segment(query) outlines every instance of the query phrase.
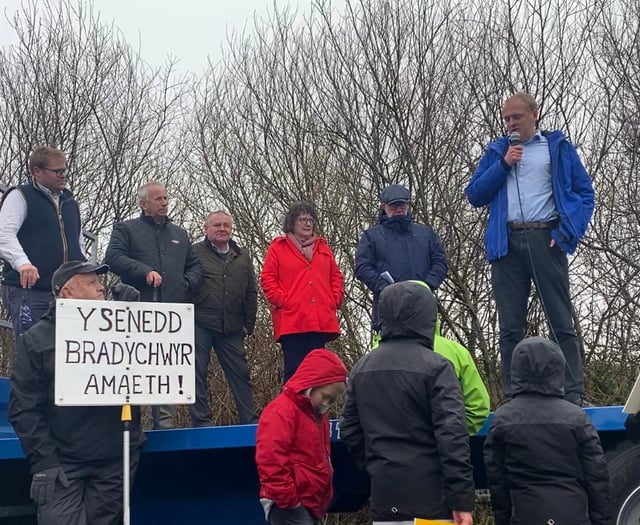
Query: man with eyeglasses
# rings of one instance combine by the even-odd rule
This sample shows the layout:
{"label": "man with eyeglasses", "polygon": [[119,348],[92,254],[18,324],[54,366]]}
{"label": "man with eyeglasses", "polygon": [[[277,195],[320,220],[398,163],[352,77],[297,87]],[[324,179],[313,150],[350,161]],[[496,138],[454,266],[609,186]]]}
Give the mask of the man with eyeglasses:
{"label": "man with eyeglasses", "polygon": [[502,108],[502,117],[508,134],[489,144],[465,191],[468,200],[475,207],[489,207],[485,241],[487,257],[491,267],[491,283],[499,317],[501,368],[504,394],[507,399],[512,397],[510,374],[512,355],[515,347],[525,336],[529,296],[533,282],[549,325],[551,337],[562,349],[566,361],[565,380],[565,399],[580,406],[590,405],[584,396],[584,381],[581,351],[573,320],[567,255],[573,254],[587,229],[595,207],[594,191],[591,180],[575,148],[561,130],[548,131],[539,129],[539,113],[537,101],[530,93],[518,92],[508,98]]}
{"label": "man with eyeglasses", "polygon": [[193,426],[211,426],[212,422],[209,415],[207,375],[212,347],[213,348],[233,394],[240,424],[252,424],[258,421],[253,399],[253,393],[244,342],[245,338],[253,333],[257,311],[257,290],[253,264],[249,253],[232,239],[233,229],[233,219],[227,212],[218,209],[207,216],[204,227],[205,239],[193,245],[194,250],[203,267],[203,282],[194,292],[195,315],[196,371],[196,402],[189,406]]}
{"label": "man with eyeglasses", "polygon": [[2,282],[2,298],[11,319],[15,335],[18,336],[44,315],[53,297],[50,284],[53,273],[63,263],[70,260],[86,260],[81,247],[82,237],[79,207],[71,192],[66,187],[66,175],[67,169],[65,153],[55,148],[43,146],[33,150],[29,162],[32,179],[30,183],[11,188],[6,191],[0,204],[0,258],[4,260]]}
{"label": "man with eyeglasses", "polygon": [[379,296],[383,289],[395,282],[414,280],[425,282],[432,291],[436,290],[444,280],[448,272],[447,256],[437,235],[431,227],[414,222],[410,209],[410,192],[404,185],[395,184],[385,187],[380,195],[381,208],[379,216],[379,224],[368,228],[362,235],[355,254],[355,276],[373,292],[373,304],[372,325],[375,332],[379,330],[377,308]]}

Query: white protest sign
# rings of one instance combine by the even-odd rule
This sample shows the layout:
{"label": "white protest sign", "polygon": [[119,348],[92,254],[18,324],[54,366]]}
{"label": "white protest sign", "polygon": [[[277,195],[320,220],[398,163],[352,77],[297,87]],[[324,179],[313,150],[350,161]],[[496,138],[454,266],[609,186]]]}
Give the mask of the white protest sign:
{"label": "white protest sign", "polygon": [[56,405],[80,406],[183,404],[195,403],[195,368],[194,313],[192,304],[56,299],[55,381],[54,396]]}
{"label": "white protest sign", "polygon": [[640,374],[636,380],[632,390],[629,395],[622,412],[628,414],[635,414],[640,412]]}

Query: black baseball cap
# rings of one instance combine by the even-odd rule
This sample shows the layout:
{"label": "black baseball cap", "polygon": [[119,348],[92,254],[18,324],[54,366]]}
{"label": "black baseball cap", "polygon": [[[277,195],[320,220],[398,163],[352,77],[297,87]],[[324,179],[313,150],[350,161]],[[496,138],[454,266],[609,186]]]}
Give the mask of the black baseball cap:
{"label": "black baseball cap", "polygon": [[404,186],[399,184],[396,184],[385,187],[382,191],[380,195],[380,200],[383,204],[390,205],[398,203],[404,203],[409,202],[410,198],[410,193],[408,189]]}
{"label": "black baseball cap", "polygon": [[54,295],[58,295],[65,283],[75,275],[80,274],[85,274],[94,272],[97,274],[104,274],[108,272],[110,268],[105,264],[100,265],[82,261],[68,261],[59,266],[52,276],[52,290]]}

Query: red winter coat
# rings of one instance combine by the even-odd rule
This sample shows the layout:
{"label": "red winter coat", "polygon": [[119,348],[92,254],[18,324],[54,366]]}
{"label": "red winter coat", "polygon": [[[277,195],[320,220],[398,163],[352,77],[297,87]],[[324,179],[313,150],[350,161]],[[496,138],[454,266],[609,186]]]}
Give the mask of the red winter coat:
{"label": "red winter coat", "polygon": [[310,332],[330,333],[329,341],[341,335],[336,312],[342,303],[344,292],[343,276],[338,267],[332,252],[325,239],[318,237],[314,247],[312,260],[308,261],[294,244],[284,235],[273,240],[266,254],[261,275],[261,286],[270,305],[275,340],[278,341],[282,335]]}
{"label": "red winter coat", "polygon": [[347,371],[340,359],[328,349],[318,349],[309,353],[302,362],[295,373],[285,385],[284,390],[262,412],[257,429],[256,442],[256,461],[261,485],[259,497],[272,500],[276,506],[285,509],[303,504],[317,519],[325,514],[333,496],[333,470],[330,460],[329,422],[326,414],[318,415],[313,408],[310,399],[302,393],[309,388],[346,381]]}

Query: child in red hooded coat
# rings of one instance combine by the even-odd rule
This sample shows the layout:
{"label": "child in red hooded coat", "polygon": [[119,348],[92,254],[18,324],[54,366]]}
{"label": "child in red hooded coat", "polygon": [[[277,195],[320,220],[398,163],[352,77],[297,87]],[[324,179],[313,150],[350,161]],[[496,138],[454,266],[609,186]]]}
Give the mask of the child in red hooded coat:
{"label": "child in red hooded coat", "polygon": [[260,481],[260,500],[265,510],[265,515],[270,525],[313,525],[325,514],[333,496],[333,470],[330,459],[329,420],[326,412],[334,401],[344,392],[347,375],[346,367],[334,353],[325,349],[315,349],[306,356],[294,374],[285,385],[283,391],[263,411],[258,424],[256,444],[256,460]]}

